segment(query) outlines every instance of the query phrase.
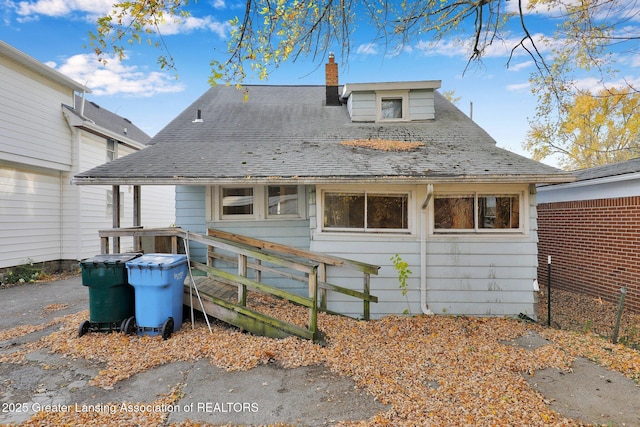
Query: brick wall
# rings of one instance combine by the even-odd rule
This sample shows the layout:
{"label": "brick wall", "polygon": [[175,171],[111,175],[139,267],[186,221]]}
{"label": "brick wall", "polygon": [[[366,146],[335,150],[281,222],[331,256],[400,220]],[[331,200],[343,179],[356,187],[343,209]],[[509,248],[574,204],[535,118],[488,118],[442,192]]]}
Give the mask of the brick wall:
{"label": "brick wall", "polygon": [[538,204],[538,232],[539,236],[538,253],[539,260],[538,279],[541,285],[547,285],[547,256],[552,255],[552,277],[551,286],[571,291],[581,292],[607,301],[618,303],[620,296],[620,290],[624,285],[627,289],[625,308],[640,313],[640,196],[619,198],[549,203]]}

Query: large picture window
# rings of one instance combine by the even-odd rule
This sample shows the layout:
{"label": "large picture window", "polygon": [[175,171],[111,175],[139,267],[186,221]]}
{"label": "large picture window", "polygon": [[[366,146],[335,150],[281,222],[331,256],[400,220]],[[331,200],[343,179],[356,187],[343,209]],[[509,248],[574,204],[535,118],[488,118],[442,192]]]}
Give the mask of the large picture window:
{"label": "large picture window", "polygon": [[475,232],[505,230],[520,230],[521,225],[520,212],[520,194],[495,194],[469,193],[467,194],[444,194],[436,195],[434,199],[434,232],[441,232],[471,231]]}
{"label": "large picture window", "polygon": [[387,232],[407,232],[409,228],[409,217],[408,210],[409,195],[405,193],[394,193],[354,192],[332,192],[326,191],[324,195],[323,229],[333,231]]}

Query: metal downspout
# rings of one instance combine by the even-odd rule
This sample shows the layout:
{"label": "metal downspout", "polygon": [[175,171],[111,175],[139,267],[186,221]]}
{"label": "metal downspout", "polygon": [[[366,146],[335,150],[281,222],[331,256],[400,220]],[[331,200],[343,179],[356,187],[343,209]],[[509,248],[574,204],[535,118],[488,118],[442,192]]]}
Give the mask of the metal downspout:
{"label": "metal downspout", "polygon": [[433,184],[427,184],[427,195],[421,207],[421,219],[420,253],[421,265],[420,280],[421,302],[421,309],[424,314],[431,315],[435,314],[428,308],[427,297],[427,258],[426,260],[427,252],[426,248],[427,224],[428,224],[427,217],[428,211],[427,209],[433,197]]}

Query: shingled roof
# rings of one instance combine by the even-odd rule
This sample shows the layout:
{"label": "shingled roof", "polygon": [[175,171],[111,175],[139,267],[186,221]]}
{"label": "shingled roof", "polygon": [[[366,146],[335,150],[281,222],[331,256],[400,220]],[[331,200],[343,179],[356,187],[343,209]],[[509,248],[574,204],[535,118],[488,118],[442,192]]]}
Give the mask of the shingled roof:
{"label": "shingled roof", "polygon": [[[351,121],[346,106],[325,106],[325,86],[245,86],[240,90],[234,87],[217,86],[210,89],[156,135],[145,149],[76,175],[73,181],[77,184],[216,184],[234,182],[282,182],[308,184],[327,182],[504,182],[551,183],[571,181],[572,177],[567,173],[497,147],[495,141],[480,127],[441,95],[435,91],[435,120],[416,122],[356,123]],[[402,150],[402,142],[418,143],[413,148]]]}

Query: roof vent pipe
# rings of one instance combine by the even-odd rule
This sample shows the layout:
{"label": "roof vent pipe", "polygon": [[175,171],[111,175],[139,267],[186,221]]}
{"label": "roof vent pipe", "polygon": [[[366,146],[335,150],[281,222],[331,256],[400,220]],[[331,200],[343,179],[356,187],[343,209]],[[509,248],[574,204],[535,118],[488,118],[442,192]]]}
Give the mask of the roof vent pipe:
{"label": "roof vent pipe", "polygon": [[192,121],[194,122],[192,123],[196,123],[203,122],[202,115],[202,113],[200,109],[197,110],[196,119]]}

